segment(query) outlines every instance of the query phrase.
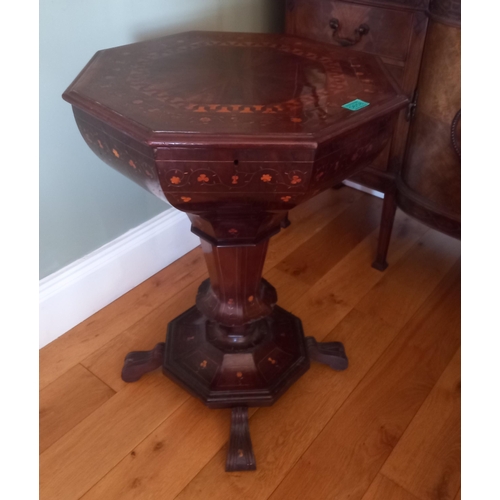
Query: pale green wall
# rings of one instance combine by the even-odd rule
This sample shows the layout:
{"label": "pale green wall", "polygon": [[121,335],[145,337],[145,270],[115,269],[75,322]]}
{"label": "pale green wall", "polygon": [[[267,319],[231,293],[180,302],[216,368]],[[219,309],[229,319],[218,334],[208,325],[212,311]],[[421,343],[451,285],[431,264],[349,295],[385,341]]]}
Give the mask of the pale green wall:
{"label": "pale green wall", "polygon": [[282,29],[284,13],[283,0],[41,0],[40,5],[40,278],[47,276],[165,210],[166,205],[100,161],[85,144],[75,125],[70,105],[61,99],[61,94],[97,50],[193,29],[260,32],[278,31]]}

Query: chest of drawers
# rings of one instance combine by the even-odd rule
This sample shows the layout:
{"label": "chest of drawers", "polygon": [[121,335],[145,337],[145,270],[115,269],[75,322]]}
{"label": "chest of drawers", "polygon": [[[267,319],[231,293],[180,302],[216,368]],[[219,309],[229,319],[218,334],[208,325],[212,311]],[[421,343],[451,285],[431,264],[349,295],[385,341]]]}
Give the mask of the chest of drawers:
{"label": "chest of drawers", "polygon": [[[347,51],[353,50],[378,55],[408,98],[413,101],[416,89],[428,21],[427,11],[429,0],[288,0],[286,7],[286,32],[295,35],[343,47]],[[386,147],[382,154],[352,180],[374,189],[385,192],[393,185],[394,174],[401,168],[408,134],[412,109],[411,105],[400,113],[391,141]]]}

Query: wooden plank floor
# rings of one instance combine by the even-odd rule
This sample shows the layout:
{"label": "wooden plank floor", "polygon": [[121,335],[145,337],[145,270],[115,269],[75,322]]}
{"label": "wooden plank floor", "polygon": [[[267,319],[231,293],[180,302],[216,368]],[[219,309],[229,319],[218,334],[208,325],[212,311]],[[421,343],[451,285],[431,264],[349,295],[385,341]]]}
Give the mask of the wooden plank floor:
{"label": "wooden plank floor", "polygon": [[224,473],[230,421],[229,410],[209,410],[157,371],[131,385],[120,380],[121,363],[129,350],[149,349],[164,339],[166,323],[193,304],[197,288],[207,274],[199,247],[126,294],[40,351],[40,499],[45,500],[204,499],[286,500],[298,499],[373,500],[453,500],[460,497],[460,243],[428,228],[398,211],[389,256],[390,267],[383,273],[370,268],[375,249],[381,200],[348,188],[327,191],[289,214],[292,226],[272,239],[264,275],[278,290],[279,304],[301,318],[307,335],[313,335],[319,340],[342,340],[351,362],[348,370],[338,373],[316,363],[272,408],[251,409],[250,426],[258,470],[254,472]]}

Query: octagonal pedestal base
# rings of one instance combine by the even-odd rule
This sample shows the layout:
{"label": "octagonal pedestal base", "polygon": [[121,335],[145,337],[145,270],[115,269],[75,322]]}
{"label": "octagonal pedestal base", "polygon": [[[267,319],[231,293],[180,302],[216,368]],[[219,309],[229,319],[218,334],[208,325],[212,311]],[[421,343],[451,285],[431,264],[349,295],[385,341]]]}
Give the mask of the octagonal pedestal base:
{"label": "octagonal pedestal base", "polygon": [[244,406],[270,406],[309,368],[309,359],[300,320],[280,307],[275,306],[271,315],[252,324],[254,343],[243,347],[236,344],[223,346],[219,343],[219,336],[214,334],[220,326],[204,317],[195,306],[169,323],[163,365],[163,373],[172,379],[211,408],[222,408]]}
{"label": "octagonal pedestal base", "polygon": [[168,324],[167,343],[159,343],[150,351],[134,351],[126,356],[122,372],[122,379],[127,382],[138,381],[141,376],[162,366],[165,374],[211,408],[232,408],[231,433],[225,471],[255,471],[256,465],[250,436],[247,407],[252,406],[270,406],[309,368],[309,359],[325,364],[336,370],[344,370],[349,366],[343,345],[339,342],[318,342],[312,337],[304,337],[300,319],[276,305],[270,316],[245,326],[248,341],[240,343],[237,335],[227,337],[228,343],[223,342],[224,327],[208,319],[194,306]]}

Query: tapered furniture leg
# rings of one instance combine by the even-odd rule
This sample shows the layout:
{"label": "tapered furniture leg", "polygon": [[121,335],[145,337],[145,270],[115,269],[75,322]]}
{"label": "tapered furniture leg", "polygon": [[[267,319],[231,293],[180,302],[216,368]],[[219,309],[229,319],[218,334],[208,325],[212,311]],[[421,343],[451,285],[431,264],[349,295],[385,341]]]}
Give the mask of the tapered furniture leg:
{"label": "tapered furniture leg", "polygon": [[230,442],[226,462],[226,472],[256,470],[256,464],[251,441],[249,429],[248,414],[247,407],[236,407],[232,409]]}
{"label": "tapered furniture leg", "polygon": [[135,351],[128,353],[125,358],[124,365],[122,369],[122,380],[126,382],[134,382],[139,380],[144,374],[152,371],[162,366],[163,362],[165,347],[165,343],[163,342],[157,344],[151,351]]}
{"label": "tapered furniture leg", "polygon": [[386,259],[392,231],[396,209],[397,208],[396,201],[396,195],[395,190],[391,190],[385,193],[378,241],[377,254],[375,260],[372,264],[372,267],[380,271],[384,270],[389,266]]}
{"label": "tapered furniture leg", "polygon": [[306,337],[305,339],[309,357],[312,360],[329,366],[333,369],[339,371],[345,370],[348,366],[348,361],[343,344],[340,342],[317,342],[314,337]]}

